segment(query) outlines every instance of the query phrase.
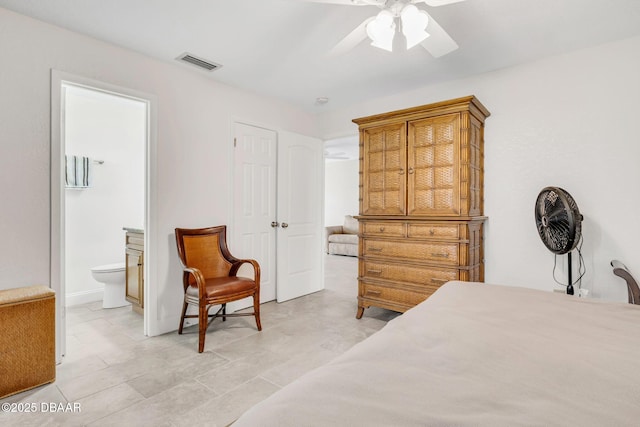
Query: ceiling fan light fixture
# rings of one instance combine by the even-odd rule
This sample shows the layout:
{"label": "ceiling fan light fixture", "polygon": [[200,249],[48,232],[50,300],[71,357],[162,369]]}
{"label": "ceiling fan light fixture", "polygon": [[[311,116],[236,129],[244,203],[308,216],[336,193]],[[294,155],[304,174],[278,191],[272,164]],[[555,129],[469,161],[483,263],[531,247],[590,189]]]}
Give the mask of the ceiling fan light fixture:
{"label": "ceiling fan light fixture", "polygon": [[391,52],[396,28],[393,14],[387,10],[383,10],[376,16],[377,17],[366,25],[366,31],[368,36],[372,41],[371,45]]}
{"label": "ceiling fan light fixture", "polygon": [[427,13],[418,9],[414,4],[407,4],[400,13],[400,18],[402,25],[402,31],[406,39],[408,50],[425,40],[429,35],[425,30],[428,24],[429,19]]}

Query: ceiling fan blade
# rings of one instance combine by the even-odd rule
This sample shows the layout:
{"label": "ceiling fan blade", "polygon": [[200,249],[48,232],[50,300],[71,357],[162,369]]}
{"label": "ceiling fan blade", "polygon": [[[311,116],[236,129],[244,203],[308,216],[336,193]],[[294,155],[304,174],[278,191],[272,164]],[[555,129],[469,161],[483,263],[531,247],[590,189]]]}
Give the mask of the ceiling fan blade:
{"label": "ceiling fan blade", "polygon": [[364,40],[367,38],[366,25],[376,17],[371,17],[364,21],[359,25],[350,33],[331,49],[329,53],[330,56],[340,55],[345,53],[354,48]]}
{"label": "ceiling fan blade", "polygon": [[459,48],[458,45],[440,25],[434,20],[432,16],[428,14],[428,22],[426,30],[430,36],[420,44],[434,57],[437,58],[445,55]]}
{"label": "ceiling fan blade", "polygon": [[424,3],[431,7],[436,7],[455,3],[464,1],[466,0],[419,0],[417,1],[412,2],[415,3]]}

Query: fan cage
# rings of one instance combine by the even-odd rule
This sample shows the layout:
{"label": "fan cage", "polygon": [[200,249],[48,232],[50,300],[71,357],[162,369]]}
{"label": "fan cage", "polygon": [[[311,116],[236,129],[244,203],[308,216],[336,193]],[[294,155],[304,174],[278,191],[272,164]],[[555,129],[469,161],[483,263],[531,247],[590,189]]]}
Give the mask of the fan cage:
{"label": "fan cage", "polygon": [[575,249],[580,239],[581,233],[581,224],[583,218],[579,211],[577,204],[570,194],[564,189],[557,187],[546,187],[539,194],[536,202],[535,211],[535,218],[539,236],[547,248],[555,254],[565,254]]}

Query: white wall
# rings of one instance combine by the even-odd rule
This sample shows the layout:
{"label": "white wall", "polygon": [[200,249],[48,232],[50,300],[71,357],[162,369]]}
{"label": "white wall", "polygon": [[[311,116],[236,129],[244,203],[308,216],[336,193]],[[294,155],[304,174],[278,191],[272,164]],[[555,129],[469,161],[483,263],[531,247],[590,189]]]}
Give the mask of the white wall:
{"label": "white wall", "polygon": [[144,224],[145,178],[146,104],[139,101],[76,87],[68,87],[65,94],[65,136],[66,154],[84,156],[105,162],[103,164],[92,163],[92,187],[85,189],[66,189],[65,262],[66,296],[67,306],[101,299],[104,285],[93,279],[90,269],[95,266],[125,261],[125,233],[122,226],[142,229]]}
{"label": "white wall", "polygon": [[154,95],[158,99],[157,136],[157,176],[152,176],[152,191],[157,198],[157,208],[153,210],[154,231],[149,237],[156,265],[149,266],[149,275],[160,299],[152,314],[163,324],[177,326],[182,297],[180,265],[175,251],[174,227],[195,227],[227,223],[230,219],[232,139],[230,135],[232,120],[238,119],[278,130],[286,130],[304,135],[317,136],[314,118],[283,103],[217,83],[205,74],[186,66],[163,62],[8,11],[0,8],[0,51],[5,59],[0,68],[0,134],[2,149],[0,160],[0,178],[4,184],[0,188],[0,235],[4,236],[0,250],[0,289],[37,284],[49,285],[50,191],[50,73],[54,69]]}
{"label": "white wall", "polygon": [[325,160],[325,226],[340,225],[344,224],[344,215],[357,215],[359,210],[359,205],[358,201],[359,195],[359,164],[358,160]]}
{"label": "white wall", "polygon": [[[621,279],[612,275],[609,261],[618,258],[640,277],[640,254],[637,249],[640,227],[638,216],[640,209],[640,148],[637,123],[640,116],[640,78],[640,38],[636,37],[461,80],[435,85],[323,114],[321,124],[325,139],[355,132],[352,118],[473,94],[493,113],[486,121],[485,146],[485,213],[489,218],[486,229],[486,281],[550,290],[555,286],[552,278],[553,256],[538,238],[534,222],[534,204],[538,193],[543,187],[551,185],[563,187],[572,194],[585,218],[583,225],[584,243],[583,249],[587,270],[583,285],[596,296],[611,300],[626,301],[626,287]],[[566,281],[566,273],[559,269],[557,276]]]}

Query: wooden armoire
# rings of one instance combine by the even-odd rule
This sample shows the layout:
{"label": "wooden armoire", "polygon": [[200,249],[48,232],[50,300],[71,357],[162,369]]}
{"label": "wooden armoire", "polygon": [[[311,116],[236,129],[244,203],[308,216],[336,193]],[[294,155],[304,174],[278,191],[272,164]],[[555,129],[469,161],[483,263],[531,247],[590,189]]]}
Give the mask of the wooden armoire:
{"label": "wooden armoire", "polygon": [[451,280],[484,281],[483,224],[486,219],[483,215],[484,147],[484,121],[491,113],[473,96],[441,102],[352,120],[359,126],[360,143],[360,173],[358,299],[357,319],[362,317],[365,308],[375,306],[403,312],[426,299],[444,283]]}

